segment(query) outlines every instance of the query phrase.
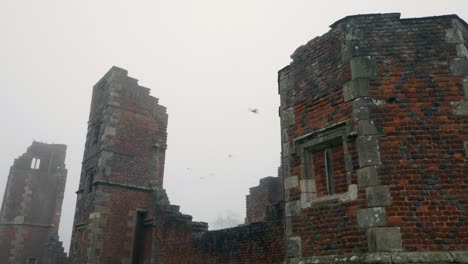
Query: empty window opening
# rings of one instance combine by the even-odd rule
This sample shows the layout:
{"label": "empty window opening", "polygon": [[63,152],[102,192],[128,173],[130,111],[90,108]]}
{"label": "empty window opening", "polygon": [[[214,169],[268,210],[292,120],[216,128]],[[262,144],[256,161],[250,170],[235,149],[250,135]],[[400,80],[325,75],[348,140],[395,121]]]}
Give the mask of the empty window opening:
{"label": "empty window opening", "polygon": [[88,171],[87,176],[87,187],[88,193],[92,192],[93,188],[93,185],[95,172],[93,169],[92,171]]}
{"label": "empty window opening", "polygon": [[100,130],[101,125],[99,122],[95,127],[93,133],[92,141],[92,145],[93,145],[97,144],[99,140]]}
{"label": "empty window opening", "polygon": [[39,169],[40,165],[40,159],[36,158],[32,158],[31,163],[31,169]]}
{"label": "empty window opening", "polygon": [[327,189],[328,194],[331,195],[335,194],[335,181],[333,173],[333,166],[332,157],[330,149],[326,149],[324,152],[325,174],[326,175]]}
{"label": "empty window opening", "polygon": [[133,243],[133,251],[132,264],[143,264],[144,262],[144,255],[145,237],[144,220],[146,216],[146,212],[141,211],[137,211],[135,226],[135,231]]}

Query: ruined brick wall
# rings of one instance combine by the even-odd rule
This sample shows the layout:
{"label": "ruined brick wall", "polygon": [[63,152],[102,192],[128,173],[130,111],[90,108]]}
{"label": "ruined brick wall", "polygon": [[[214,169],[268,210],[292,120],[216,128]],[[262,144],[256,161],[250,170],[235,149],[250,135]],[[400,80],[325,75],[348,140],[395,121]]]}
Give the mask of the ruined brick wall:
{"label": "ruined brick wall", "polygon": [[326,263],[346,257],[369,258],[373,256],[359,253],[377,252],[389,261],[425,262],[430,259],[442,262],[462,261],[468,250],[467,210],[468,198],[465,192],[468,186],[467,148],[468,108],[468,54],[466,46],[468,28],[466,23],[456,16],[446,16],[411,19],[400,19],[400,14],[377,14],[347,17],[333,24],[329,32],[312,40],[294,52],[291,64],[279,72],[280,111],[282,127],[282,163],[284,167],[285,207],[288,262],[294,263],[302,259],[312,259]]}
{"label": "ruined brick wall", "polygon": [[158,99],[149,95],[149,89],[138,85],[137,80],[128,76],[126,70],[114,67],[94,86],[79,189],[70,252],[70,263],[118,263],[127,262],[150,263],[153,253],[149,249],[152,245],[154,210],[152,198],[154,187],[162,185],[166,144],[167,115],[165,107],[158,104]]}
{"label": "ruined brick wall", "polygon": [[266,221],[220,230],[206,232],[198,228],[199,224],[187,229],[187,225],[181,224],[180,220],[175,222],[173,218],[168,218],[165,225],[163,237],[164,241],[162,248],[162,263],[169,264],[177,264],[181,263],[194,264],[201,264],[208,263],[219,264],[230,263],[234,264],[247,263],[256,263],[260,264],[269,263],[283,263],[285,251],[284,246],[284,240],[283,205],[281,203],[271,206]]}
{"label": "ruined brick wall", "polygon": [[273,204],[283,201],[283,196],[282,177],[267,177],[260,179],[259,185],[255,187],[250,188],[249,193],[246,197],[246,213],[245,224],[267,221],[267,213],[270,209],[269,207]]}
{"label": "ruined brick wall", "polygon": [[66,146],[59,144],[48,144],[37,142],[33,142],[26,152],[15,160],[10,172],[0,213],[0,263],[25,263],[30,259],[34,259],[39,262],[50,263],[65,263],[66,257],[61,243],[58,239],[58,229],[60,222],[61,210],[67,174],[65,167]]}

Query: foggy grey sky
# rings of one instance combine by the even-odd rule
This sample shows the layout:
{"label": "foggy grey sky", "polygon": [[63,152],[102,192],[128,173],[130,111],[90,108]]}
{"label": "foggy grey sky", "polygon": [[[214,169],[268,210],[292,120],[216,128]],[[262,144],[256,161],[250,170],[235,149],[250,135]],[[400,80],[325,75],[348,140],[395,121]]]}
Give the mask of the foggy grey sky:
{"label": "foggy grey sky", "polygon": [[[455,14],[468,21],[468,0],[425,1],[295,1],[257,0],[137,1],[98,0],[65,1],[61,0],[21,1],[1,0],[0,5],[0,74],[2,125],[0,131],[0,199],[3,199],[4,188],[13,159],[21,155],[34,140],[50,143],[62,143],[68,146],[66,163],[68,175],[59,234],[67,252],[70,239],[84,144],[91,97],[92,86],[114,65],[127,69],[130,76],[140,80],[140,84],[151,89],[151,94],[160,99],[160,103],[168,108],[169,119],[165,177],[165,186],[172,204],[181,205],[181,211],[193,215],[195,220],[211,222],[228,210],[245,217],[245,194],[263,177],[276,176],[280,152],[280,136],[278,112],[277,71],[291,62],[289,56],[299,46],[329,30],[328,26],[347,15],[367,13],[400,12],[403,18]],[[259,108],[259,115],[249,113],[248,108]]]}

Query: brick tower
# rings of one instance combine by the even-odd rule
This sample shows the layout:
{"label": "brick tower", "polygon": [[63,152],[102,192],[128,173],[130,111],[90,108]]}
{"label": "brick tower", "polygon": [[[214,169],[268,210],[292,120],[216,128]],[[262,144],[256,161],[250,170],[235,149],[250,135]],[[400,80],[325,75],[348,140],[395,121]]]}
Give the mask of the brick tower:
{"label": "brick tower", "polygon": [[70,252],[70,263],[150,263],[152,252],[153,222],[154,214],[152,199],[154,188],[162,186],[165,156],[167,119],[166,108],[158,104],[158,99],[149,95],[149,89],[139,85],[137,80],[128,76],[126,70],[113,66],[93,88],[93,93],[84,154],[76,207]]}
{"label": "brick tower", "polygon": [[14,264],[18,263],[37,264],[41,263],[60,264],[66,264],[66,255],[63,250],[62,244],[58,238],[58,229],[60,221],[61,210],[67,174],[65,167],[66,146],[59,144],[48,144],[37,142],[33,142],[26,152],[14,161],[9,174],[0,215],[0,263],[9,263]]}
{"label": "brick tower", "polygon": [[281,99],[282,159],[284,169],[287,263],[468,263],[468,53],[466,44],[468,40],[468,25],[456,15],[410,19],[400,19],[400,14],[374,14],[347,17],[334,23],[329,32],[298,48],[293,54],[291,64],[279,72],[279,91]]}

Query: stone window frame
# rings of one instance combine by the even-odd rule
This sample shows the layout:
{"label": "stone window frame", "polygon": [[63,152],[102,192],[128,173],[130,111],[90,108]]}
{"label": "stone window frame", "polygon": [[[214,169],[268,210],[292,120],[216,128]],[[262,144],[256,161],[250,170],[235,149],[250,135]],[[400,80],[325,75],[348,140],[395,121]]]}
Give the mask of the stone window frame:
{"label": "stone window frame", "polygon": [[[356,140],[357,134],[352,128],[350,121],[343,121],[294,139],[294,144],[295,148],[293,154],[299,156],[301,160],[301,170],[300,174],[301,178],[300,184],[301,194],[301,207],[305,208],[322,203],[330,203],[340,201],[348,201],[357,199],[357,184],[351,184],[351,173],[354,169],[352,165],[352,161],[348,149],[348,143]],[[348,190],[346,192],[337,194],[335,193],[317,197],[316,192],[314,169],[311,163],[313,153],[335,147],[341,144],[343,144],[345,168],[346,167]]]}

